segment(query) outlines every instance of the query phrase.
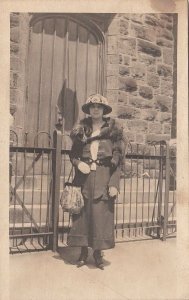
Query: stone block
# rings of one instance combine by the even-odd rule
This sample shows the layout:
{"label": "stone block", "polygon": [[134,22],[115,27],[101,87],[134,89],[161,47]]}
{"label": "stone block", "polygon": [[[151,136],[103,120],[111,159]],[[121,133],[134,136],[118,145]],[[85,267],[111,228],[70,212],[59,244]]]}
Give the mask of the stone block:
{"label": "stone block", "polygon": [[108,36],[108,54],[116,54],[117,52],[117,36]]}
{"label": "stone block", "polygon": [[119,54],[119,64],[122,64],[123,62],[123,55],[121,54]]}
{"label": "stone block", "polygon": [[162,28],[159,32],[158,37],[162,38],[166,38],[164,39],[172,41],[173,40],[173,36],[172,32],[169,31],[169,30]]}
{"label": "stone block", "polygon": [[108,35],[115,35],[119,34],[119,19],[113,19],[111,23],[109,24],[108,29]]}
{"label": "stone block", "polygon": [[150,72],[148,72],[147,75],[147,84],[152,87],[156,89],[159,88],[160,84],[160,80],[159,76],[154,73]]}
{"label": "stone block", "polygon": [[121,53],[133,56],[137,55],[136,54],[136,39],[134,38],[120,38],[119,44],[118,46]]}
{"label": "stone block", "polygon": [[153,121],[155,120],[157,115],[157,111],[152,109],[147,109],[143,111],[142,110],[141,117],[142,119],[148,121]]}
{"label": "stone block", "polygon": [[152,99],[153,97],[153,92],[151,88],[146,86],[140,86],[139,89],[139,95],[146,99]]}
{"label": "stone block", "polygon": [[157,41],[156,42],[158,46],[162,46],[170,48],[174,47],[173,46],[173,42],[164,38],[157,38]]}
{"label": "stone block", "polygon": [[129,22],[124,19],[121,19],[120,22],[120,34],[124,35],[128,35],[129,31],[128,32],[129,26]]}
{"label": "stone block", "polygon": [[160,87],[155,89],[154,89],[153,93],[154,91],[154,96],[162,94],[161,93],[161,88]]}
{"label": "stone block", "polygon": [[127,66],[120,66],[119,69],[119,74],[124,76],[125,75],[129,75],[130,73],[130,68]]}
{"label": "stone block", "polygon": [[163,28],[167,27],[166,26],[166,21],[160,19],[159,22],[159,26]]}
{"label": "stone block", "polygon": [[149,125],[149,133],[159,133],[157,134],[162,133],[162,124],[158,122],[150,122]]}
{"label": "stone block", "polygon": [[134,107],[143,109],[146,108],[152,108],[154,106],[154,102],[152,101],[147,100],[139,97],[131,96],[129,98],[129,104],[133,105]]}
{"label": "stone block", "polygon": [[122,90],[129,92],[132,92],[137,90],[137,84],[136,80],[133,79],[129,77],[119,77],[119,89]]}
{"label": "stone block", "polygon": [[130,132],[126,132],[126,136],[127,136],[129,142],[135,142],[135,132],[129,131]]}
{"label": "stone block", "polygon": [[133,64],[132,62],[131,73],[132,77],[133,77],[137,79],[144,79],[144,78],[146,74],[146,69],[145,64],[142,63],[138,63],[134,62]]}
{"label": "stone block", "polygon": [[141,24],[143,23],[144,14],[131,14],[130,18],[133,22]]}
{"label": "stone block", "polygon": [[19,24],[20,20],[19,15],[16,15],[12,13],[10,15],[10,27],[14,27],[19,26]]}
{"label": "stone block", "polygon": [[117,76],[118,75],[119,67],[117,64],[107,64],[107,76]]}
{"label": "stone block", "polygon": [[155,134],[151,133],[153,134],[147,134],[146,137],[146,142],[149,143],[164,141],[166,141],[170,140],[170,135],[166,134]]}
{"label": "stone block", "polygon": [[145,138],[144,134],[136,134],[136,143],[141,144],[143,144],[145,142]]}
{"label": "stone block", "polygon": [[148,55],[144,53],[139,52],[139,54],[138,52],[139,62],[143,63],[147,66],[155,66],[156,60],[153,56]]}
{"label": "stone block", "polygon": [[156,97],[155,95],[156,107],[162,111],[160,112],[171,112],[172,104],[172,98],[162,95],[157,95]]}
{"label": "stone block", "polygon": [[161,48],[156,45],[152,43],[141,40],[139,40],[138,43],[138,51],[148,54],[155,57],[160,57],[161,55]]}
{"label": "stone block", "polygon": [[173,30],[173,24],[171,23],[166,23],[165,27],[169,30]]}
{"label": "stone block", "polygon": [[162,123],[167,122],[171,122],[172,118],[172,113],[162,112],[159,117],[159,118]]}
{"label": "stone block", "polygon": [[136,109],[131,106],[126,105],[124,106],[117,106],[117,117],[120,119],[135,119],[136,117],[140,115],[140,111]]}
{"label": "stone block", "polygon": [[174,93],[173,88],[173,83],[169,81],[165,80],[162,79],[161,82],[161,94],[171,97],[173,96],[173,91]]}
{"label": "stone block", "polygon": [[171,135],[171,124],[164,124],[163,130],[164,134],[168,134]]}
{"label": "stone block", "polygon": [[131,35],[136,37],[137,38],[143,39],[146,40],[153,42],[155,41],[156,37],[155,31],[153,27],[147,27],[139,25],[133,24],[131,26]]}
{"label": "stone block", "polygon": [[165,48],[163,50],[163,61],[165,64],[172,65],[173,63],[173,49]]}
{"label": "stone block", "polygon": [[131,14],[127,13],[121,13],[117,14],[117,17],[120,18],[128,20],[130,20]]}
{"label": "stone block", "polygon": [[117,89],[118,87],[118,77],[116,76],[108,76],[107,79],[107,89]]}
{"label": "stone block", "polygon": [[172,71],[173,73],[172,67],[168,66],[164,64],[159,64],[157,67],[157,73],[161,76],[165,77],[169,77],[172,76]]}
{"label": "stone block", "polygon": [[160,24],[159,25],[160,20],[159,20],[157,15],[147,14],[145,14],[145,20],[144,18],[145,23],[153,26],[159,26]]}
{"label": "stone block", "polygon": [[14,27],[10,29],[10,41],[12,42],[19,43],[20,39],[20,36],[19,27]]}
{"label": "stone block", "polygon": [[168,21],[166,22],[172,23],[173,19],[173,18],[172,14],[168,14],[162,13],[161,15],[160,13],[160,18],[163,20]]}
{"label": "stone block", "polygon": [[129,130],[130,130],[134,131],[138,133],[143,132],[147,132],[148,128],[148,122],[143,120],[139,120],[135,119],[136,120],[129,120],[128,122],[128,126]]}
{"label": "stone block", "polygon": [[115,55],[109,55],[111,54],[107,55],[107,59],[108,63],[113,64],[118,64],[119,62],[119,57],[116,53]]}
{"label": "stone block", "polygon": [[126,65],[130,65],[130,57],[125,55],[123,55],[123,64]]}
{"label": "stone block", "polygon": [[155,73],[156,71],[156,65],[150,65],[147,67],[147,71]]}
{"label": "stone block", "polygon": [[107,91],[107,95],[106,95],[109,101],[115,103],[113,104],[117,104],[118,96],[118,92],[119,91],[115,90],[108,89]]}
{"label": "stone block", "polygon": [[119,91],[118,94],[118,103],[123,104],[123,105],[128,103],[128,93],[123,91]]}

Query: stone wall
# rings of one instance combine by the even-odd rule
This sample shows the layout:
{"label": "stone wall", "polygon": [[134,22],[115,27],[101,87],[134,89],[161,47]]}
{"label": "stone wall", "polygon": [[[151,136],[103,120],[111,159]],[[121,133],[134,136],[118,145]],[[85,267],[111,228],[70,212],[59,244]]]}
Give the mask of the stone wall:
{"label": "stone wall", "polygon": [[[169,140],[171,135],[172,115],[172,106],[174,93],[173,86],[173,60],[174,50],[173,15],[165,14],[115,14],[109,22],[107,37],[107,54],[106,58],[107,74],[107,95],[113,107],[113,115],[122,123],[130,141],[141,143],[162,140],[162,139]],[[10,109],[14,119],[14,128],[19,136],[19,140],[23,142],[23,134],[25,110],[25,104],[27,100],[26,79],[27,58],[29,37],[29,21],[33,15],[25,14],[12,13],[10,16],[10,57],[11,61],[10,80]]]}
{"label": "stone wall", "polygon": [[29,27],[29,14],[10,13],[10,18],[10,112],[14,119],[14,126],[12,126],[18,134],[19,140],[22,144],[23,137],[24,119],[25,106],[26,96],[26,70],[27,64],[26,64],[28,49]]}
{"label": "stone wall", "polygon": [[139,143],[143,143],[162,140],[169,140],[171,136],[172,107],[174,91],[173,86],[173,66],[174,45],[173,22],[173,16],[168,14],[117,14],[112,21],[108,29],[107,66],[107,96],[110,100],[113,107],[113,115],[121,121],[130,141]]}

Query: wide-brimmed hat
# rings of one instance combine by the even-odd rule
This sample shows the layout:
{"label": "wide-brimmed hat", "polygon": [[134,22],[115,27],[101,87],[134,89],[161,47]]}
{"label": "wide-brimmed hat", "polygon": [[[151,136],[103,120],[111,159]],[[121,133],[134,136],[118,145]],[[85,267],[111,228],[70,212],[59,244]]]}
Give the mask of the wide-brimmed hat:
{"label": "wide-brimmed hat", "polygon": [[104,115],[109,114],[112,110],[111,106],[108,103],[108,99],[103,96],[99,94],[94,94],[90,96],[89,97],[86,102],[82,107],[82,111],[87,114],[90,114],[89,108],[91,104],[98,103],[96,104],[100,104],[104,107],[104,111],[103,113]]}

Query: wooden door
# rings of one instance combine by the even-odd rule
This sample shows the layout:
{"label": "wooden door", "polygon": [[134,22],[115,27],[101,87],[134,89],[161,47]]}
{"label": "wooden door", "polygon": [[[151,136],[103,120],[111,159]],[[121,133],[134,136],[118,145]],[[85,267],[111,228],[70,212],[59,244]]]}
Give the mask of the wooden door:
{"label": "wooden door", "polygon": [[69,132],[75,122],[84,116],[81,110],[81,106],[89,95],[98,92],[103,94],[103,62],[103,41],[95,31],[86,24],[67,15],[47,15],[48,16],[36,20],[31,27],[30,35],[28,65],[28,79],[25,128],[28,133],[28,144],[33,145],[34,136],[39,132],[43,131],[52,135],[57,119],[57,111],[59,110],[63,118],[63,128],[64,132]]}

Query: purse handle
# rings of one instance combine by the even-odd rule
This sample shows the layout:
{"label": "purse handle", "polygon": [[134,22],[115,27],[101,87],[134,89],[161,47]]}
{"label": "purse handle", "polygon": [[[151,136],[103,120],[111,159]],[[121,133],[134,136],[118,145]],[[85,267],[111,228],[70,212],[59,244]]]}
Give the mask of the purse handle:
{"label": "purse handle", "polygon": [[72,182],[70,182],[71,174],[73,173],[73,169],[74,169],[73,165],[72,165],[68,178],[68,179],[65,183],[64,185],[67,186],[72,185]]}

